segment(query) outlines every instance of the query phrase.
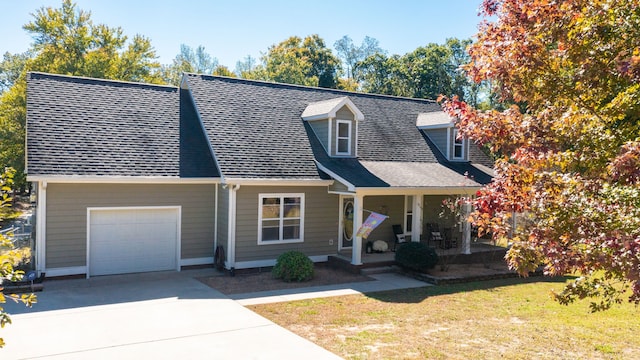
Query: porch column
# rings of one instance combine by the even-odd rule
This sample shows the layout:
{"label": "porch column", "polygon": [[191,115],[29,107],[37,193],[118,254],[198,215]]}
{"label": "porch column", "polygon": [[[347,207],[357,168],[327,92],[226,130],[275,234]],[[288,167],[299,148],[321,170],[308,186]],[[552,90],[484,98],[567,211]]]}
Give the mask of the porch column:
{"label": "porch column", "polygon": [[351,265],[361,265],[362,238],[356,235],[361,226],[363,222],[363,196],[356,193],[354,196],[353,230],[352,257]]}
{"label": "porch column", "polygon": [[463,211],[464,217],[463,224],[462,245],[461,254],[471,254],[471,225],[468,219],[471,212],[471,205],[468,201],[463,204]]}
{"label": "porch column", "polygon": [[422,209],[423,195],[414,195],[412,203],[412,229],[411,238],[412,242],[420,242],[423,225],[422,213]]}

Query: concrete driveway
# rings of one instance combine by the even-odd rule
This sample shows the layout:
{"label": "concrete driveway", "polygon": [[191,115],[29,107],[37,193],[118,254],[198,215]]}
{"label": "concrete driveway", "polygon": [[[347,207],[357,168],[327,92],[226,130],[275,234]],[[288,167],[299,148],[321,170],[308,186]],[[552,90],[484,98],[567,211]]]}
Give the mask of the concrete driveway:
{"label": "concrete driveway", "polygon": [[96,277],[91,279],[57,280],[45,281],[44,291],[37,294],[39,303],[29,310],[23,306],[7,303],[5,309],[11,314],[13,323],[0,330],[7,344],[0,352],[0,359],[29,359],[36,358],[59,359],[316,359],[339,359],[339,357],[250,311],[231,299],[199,282],[194,277],[214,274],[213,269],[195,270]]}

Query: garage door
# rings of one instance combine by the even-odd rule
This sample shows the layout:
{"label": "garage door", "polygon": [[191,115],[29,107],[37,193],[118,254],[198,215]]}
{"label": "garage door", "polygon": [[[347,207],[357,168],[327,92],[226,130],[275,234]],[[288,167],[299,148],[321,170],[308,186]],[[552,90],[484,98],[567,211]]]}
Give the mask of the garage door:
{"label": "garage door", "polygon": [[93,208],[88,210],[89,222],[89,275],[100,275],[167,270],[176,270],[178,257],[180,209],[176,207],[163,208],[120,208],[116,209],[102,208]]}

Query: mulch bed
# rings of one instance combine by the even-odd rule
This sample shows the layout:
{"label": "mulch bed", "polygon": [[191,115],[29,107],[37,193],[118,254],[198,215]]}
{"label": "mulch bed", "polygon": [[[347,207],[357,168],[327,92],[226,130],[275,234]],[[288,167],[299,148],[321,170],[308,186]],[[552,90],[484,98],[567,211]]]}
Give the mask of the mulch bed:
{"label": "mulch bed", "polygon": [[251,272],[236,272],[235,277],[228,274],[218,276],[198,278],[198,280],[212,288],[221,292],[226,295],[255,292],[287,289],[291,289],[356,282],[371,281],[373,279],[364,275],[351,273],[344,270],[333,268],[324,263],[317,263],[314,267],[314,278],[306,282],[285,282],[279,279],[272,278],[270,269],[255,270]]}

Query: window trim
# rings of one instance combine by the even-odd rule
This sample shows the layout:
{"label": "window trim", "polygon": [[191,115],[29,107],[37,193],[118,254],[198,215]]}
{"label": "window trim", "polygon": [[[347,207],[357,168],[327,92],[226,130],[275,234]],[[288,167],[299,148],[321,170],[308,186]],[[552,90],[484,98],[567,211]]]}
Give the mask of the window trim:
{"label": "window trim", "polygon": [[[272,245],[276,244],[299,243],[304,242],[304,227],[305,193],[260,193],[258,197],[258,224],[257,245]],[[262,241],[263,210],[263,198],[280,198],[280,204],[279,231],[279,240],[272,240]],[[299,219],[300,235],[298,239],[283,239],[283,235],[284,221],[287,219]],[[293,218],[285,218],[283,209],[284,207],[284,198],[300,198],[300,213],[299,217]]]}
{"label": "window trim", "polygon": [[[341,156],[350,156],[352,153],[352,121],[348,120],[337,119],[336,122],[335,146],[335,154]],[[340,124],[347,124],[348,128],[348,133],[347,137],[340,137],[339,132]],[[339,144],[340,140],[344,140],[347,139],[347,152],[339,152]]]}
{"label": "window trim", "polygon": [[[460,139],[460,142],[457,142],[458,130],[459,129],[453,129],[453,135],[452,139],[453,139],[451,152],[451,159],[454,160],[464,160],[465,158],[465,148],[466,142],[464,138]],[[461,156],[459,157],[456,156],[456,148],[460,146],[460,150]]]}

